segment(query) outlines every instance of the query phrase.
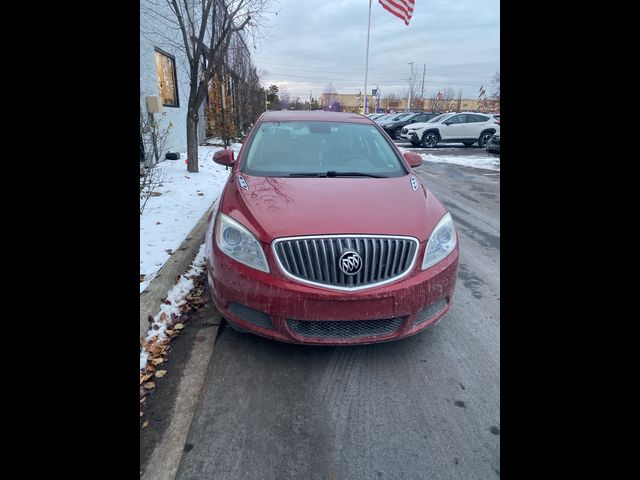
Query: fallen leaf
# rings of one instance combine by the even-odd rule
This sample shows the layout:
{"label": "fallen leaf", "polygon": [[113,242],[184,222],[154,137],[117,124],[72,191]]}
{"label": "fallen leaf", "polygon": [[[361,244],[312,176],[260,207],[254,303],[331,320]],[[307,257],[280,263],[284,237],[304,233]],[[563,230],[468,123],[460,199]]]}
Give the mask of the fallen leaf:
{"label": "fallen leaf", "polygon": [[170,255],[174,254],[173,253],[172,249],[165,249],[165,252],[169,254]]}
{"label": "fallen leaf", "polygon": [[141,404],[145,402],[147,397],[145,396],[141,398],[139,402]]}
{"label": "fallen leaf", "polygon": [[165,370],[159,370],[155,372],[155,377],[160,378],[161,378],[166,375],[167,371]]}
{"label": "fallen leaf", "polygon": [[149,420],[145,420],[145,421],[142,426],[143,429],[147,427],[149,422],[147,421]]}
{"label": "fallen leaf", "polygon": [[162,312],[160,316],[160,321],[162,322],[166,322],[168,317],[166,313],[164,312]]}
{"label": "fallen leaf", "polygon": [[177,275],[176,276],[176,282],[177,282],[181,279],[181,275],[179,274]]}
{"label": "fallen leaf", "polygon": [[183,329],[184,327],[185,326],[181,323],[179,323],[174,326],[174,329],[179,330]]}
{"label": "fallen leaf", "polygon": [[140,411],[140,417],[142,417],[144,415],[143,411]]}
{"label": "fallen leaf", "polygon": [[143,374],[145,375],[141,375],[140,379],[140,383],[141,385],[149,379],[153,375],[149,374]]}
{"label": "fallen leaf", "polygon": [[172,305],[172,302],[170,300],[166,299],[162,301],[164,302],[163,303],[168,305]]}
{"label": "fallen leaf", "polygon": [[156,358],[151,360],[152,363],[157,366],[158,365],[164,362],[164,359],[162,358]]}
{"label": "fallen leaf", "polygon": [[141,284],[144,280],[145,282],[145,276],[147,275],[141,274],[140,277],[140,282]]}
{"label": "fallen leaf", "polygon": [[147,382],[143,384],[143,386],[144,388],[149,390],[155,388],[155,383],[153,382]]}
{"label": "fallen leaf", "polygon": [[204,196],[204,193],[198,193],[198,196]]}

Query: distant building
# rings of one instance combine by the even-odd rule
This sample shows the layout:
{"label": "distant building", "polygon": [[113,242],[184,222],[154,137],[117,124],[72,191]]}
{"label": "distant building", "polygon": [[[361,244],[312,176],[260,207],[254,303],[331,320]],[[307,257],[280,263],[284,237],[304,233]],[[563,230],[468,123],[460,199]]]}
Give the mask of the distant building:
{"label": "distant building", "polygon": [[[337,102],[340,111],[345,112],[363,113],[364,96],[357,94],[327,94],[323,93],[319,99],[319,104],[322,109],[329,108]],[[404,112],[407,108],[407,98],[386,98],[382,97],[380,100],[380,112]],[[430,98],[424,98],[423,103],[424,107],[419,109],[423,111],[433,111],[436,106],[438,111],[456,111],[458,103],[457,99],[445,104],[441,100],[440,104],[432,105]],[[478,110],[479,99],[466,99],[462,98],[460,102],[460,111],[473,111]],[[376,97],[369,96],[368,113],[376,112],[378,102]]]}

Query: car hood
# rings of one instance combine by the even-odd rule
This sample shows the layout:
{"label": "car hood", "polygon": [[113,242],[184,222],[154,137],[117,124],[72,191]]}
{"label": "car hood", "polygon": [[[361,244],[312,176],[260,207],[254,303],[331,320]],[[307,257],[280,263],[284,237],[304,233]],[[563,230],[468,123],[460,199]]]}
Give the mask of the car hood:
{"label": "car hood", "polygon": [[242,173],[235,173],[230,176],[221,204],[221,211],[237,220],[250,230],[262,242],[269,243],[275,238],[306,235],[345,234],[380,234],[410,236],[426,241],[433,228],[446,211],[442,204],[425,188],[420,186],[414,191],[411,180],[414,174],[392,178],[338,177],[308,178],[255,177]]}
{"label": "car hood", "polygon": [[441,124],[437,123],[421,122],[417,122],[412,124],[406,125],[406,128],[416,129],[420,129],[424,128],[428,126],[437,126]]}

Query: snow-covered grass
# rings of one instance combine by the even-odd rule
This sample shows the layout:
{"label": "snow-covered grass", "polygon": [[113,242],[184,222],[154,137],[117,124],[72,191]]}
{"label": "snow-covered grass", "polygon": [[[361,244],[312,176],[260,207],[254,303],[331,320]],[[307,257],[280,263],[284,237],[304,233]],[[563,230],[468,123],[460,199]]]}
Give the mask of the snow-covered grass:
{"label": "snow-covered grass", "polygon": [[[154,318],[154,324],[158,326],[158,329],[150,328],[145,339],[150,340],[156,335],[160,341],[166,337],[165,331],[168,322],[171,322],[173,313],[176,317],[180,316],[180,307],[187,302],[185,298],[194,287],[194,283],[192,279],[198,276],[204,271],[205,259],[204,242],[200,247],[199,251],[187,272],[181,276],[179,280],[176,284],[169,292],[166,299],[170,303],[162,303],[159,312]],[[148,352],[141,348],[140,357],[140,367],[141,371],[147,363]]]}
{"label": "snow-covered grass", "polygon": [[[223,147],[207,146],[199,146],[199,173],[188,173],[185,162],[186,153],[182,152],[180,160],[165,160],[159,164],[164,180],[161,186],[154,190],[161,195],[149,198],[140,220],[140,276],[144,275],[144,281],[140,283],[140,294],[145,290],[158,271],[170,257],[169,251],[176,251],[198,221],[219,195],[228,177],[229,171],[212,161],[213,154]],[[242,144],[232,144],[237,156]]]}
{"label": "snow-covered grass", "polygon": [[439,163],[445,163],[483,169],[500,171],[500,157],[495,157],[488,154],[474,156],[468,155],[460,156],[446,155],[420,154],[424,161]]}

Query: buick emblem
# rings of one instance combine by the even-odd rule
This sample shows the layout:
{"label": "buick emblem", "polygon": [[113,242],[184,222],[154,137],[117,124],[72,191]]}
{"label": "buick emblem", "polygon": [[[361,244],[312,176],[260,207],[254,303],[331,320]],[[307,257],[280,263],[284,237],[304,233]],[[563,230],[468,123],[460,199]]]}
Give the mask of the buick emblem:
{"label": "buick emblem", "polygon": [[339,259],[339,266],[343,273],[347,275],[355,275],[361,270],[362,266],[362,260],[360,256],[357,252],[351,251],[347,251],[341,255]]}

